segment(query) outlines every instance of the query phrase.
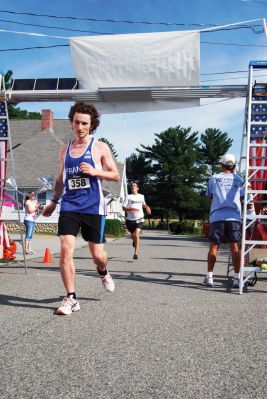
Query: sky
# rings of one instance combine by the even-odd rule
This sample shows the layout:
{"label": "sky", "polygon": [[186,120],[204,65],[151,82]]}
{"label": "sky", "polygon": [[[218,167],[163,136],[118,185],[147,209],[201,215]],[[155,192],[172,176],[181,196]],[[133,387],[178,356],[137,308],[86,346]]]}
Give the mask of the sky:
{"label": "sky", "polygon": [[[69,44],[68,37],[79,36],[88,36],[104,34],[123,34],[197,29],[202,30],[214,24],[221,26],[258,19],[260,20],[249,24],[247,28],[200,33],[200,85],[248,84],[248,67],[250,60],[267,60],[267,40],[262,27],[260,19],[267,17],[267,0],[155,0],[55,0],[51,1],[25,0],[0,1],[0,73],[12,69],[14,78],[40,78],[75,77],[69,46],[26,50],[13,50],[28,47],[49,46]],[[96,133],[97,137],[106,137],[114,146],[121,161],[142,145],[154,145],[155,133],[159,133],[171,127],[190,127],[201,134],[208,128],[216,128],[228,133],[233,140],[231,151],[239,160],[244,120],[245,98],[226,100],[214,99],[202,99],[200,107],[165,111],[132,113],[101,116],[101,124]],[[71,103],[21,103],[18,107],[32,111],[40,111],[45,108],[52,108],[56,118],[66,119]],[[49,18],[25,14],[43,14],[61,17],[75,17],[76,19]],[[29,32],[47,35],[46,37],[25,35],[12,32]],[[47,36],[63,36],[64,40]],[[85,21],[80,18],[92,19]],[[119,22],[130,21],[135,23]]]}

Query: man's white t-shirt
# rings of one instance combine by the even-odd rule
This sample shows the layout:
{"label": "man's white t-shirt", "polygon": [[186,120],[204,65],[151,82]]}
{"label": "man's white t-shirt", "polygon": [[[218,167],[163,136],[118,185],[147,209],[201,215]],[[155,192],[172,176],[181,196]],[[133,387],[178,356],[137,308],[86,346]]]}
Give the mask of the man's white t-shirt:
{"label": "man's white t-shirt", "polygon": [[132,194],[128,195],[128,201],[123,205],[126,207],[130,207],[138,209],[138,211],[126,211],[127,213],[127,220],[133,221],[144,222],[144,218],[143,205],[146,205],[144,195],[137,193],[139,194]]}

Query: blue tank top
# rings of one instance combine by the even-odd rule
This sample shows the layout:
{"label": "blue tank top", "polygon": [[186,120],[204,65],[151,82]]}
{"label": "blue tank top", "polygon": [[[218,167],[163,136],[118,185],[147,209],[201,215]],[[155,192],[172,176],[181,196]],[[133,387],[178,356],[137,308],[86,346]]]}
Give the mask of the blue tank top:
{"label": "blue tank top", "polygon": [[63,194],[61,198],[60,212],[72,212],[90,214],[106,215],[106,205],[103,194],[100,179],[94,176],[90,176],[82,173],[79,166],[81,162],[85,162],[93,166],[94,168],[101,169],[101,165],[97,167],[92,155],[92,150],[95,140],[92,136],[90,143],[81,156],[75,157],[71,157],[70,150],[71,142],[68,143],[64,164],[63,180],[64,188]]}

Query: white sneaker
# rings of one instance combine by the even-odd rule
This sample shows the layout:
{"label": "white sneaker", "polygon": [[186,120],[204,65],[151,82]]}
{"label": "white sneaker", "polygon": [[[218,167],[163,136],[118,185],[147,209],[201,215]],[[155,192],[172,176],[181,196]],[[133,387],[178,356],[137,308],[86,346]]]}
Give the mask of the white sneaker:
{"label": "white sneaker", "polygon": [[60,315],[68,315],[72,313],[73,312],[79,311],[80,309],[79,301],[78,300],[73,298],[74,297],[65,297],[63,300],[62,304],[57,310],[57,314]]}
{"label": "white sneaker", "polygon": [[211,277],[207,277],[207,275],[204,279],[203,284],[207,286],[205,287],[214,287],[213,278]]}
{"label": "white sneaker", "polygon": [[29,250],[29,254],[33,255],[33,254],[37,253],[35,251],[31,250]]}
{"label": "white sneaker", "polygon": [[108,271],[108,273],[104,276],[100,275],[102,282],[103,287],[110,293],[114,291],[115,287],[114,281],[113,280],[111,276]]}
{"label": "white sneaker", "polygon": [[234,278],[233,281],[233,288],[239,288],[240,279],[238,278]]}

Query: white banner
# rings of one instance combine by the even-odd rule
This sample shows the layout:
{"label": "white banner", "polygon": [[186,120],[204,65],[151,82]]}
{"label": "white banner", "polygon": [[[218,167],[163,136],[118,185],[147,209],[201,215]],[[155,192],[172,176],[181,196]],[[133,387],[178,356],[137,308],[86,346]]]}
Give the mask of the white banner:
{"label": "white banner", "polygon": [[[169,32],[100,36],[72,38],[70,43],[73,62],[76,70],[76,76],[79,82],[79,88],[94,92],[100,89],[115,88],[142,88],[194,86],[199,86],[199,31],[184,31],[182,32]],[[94,103],[100,111],[109,113],[116,112],[130,112],[188,107],[199,104],[199,99],[180,101],[170,100],[158,102],[152,98],[134,98],[134,102],[129,98],[117,101],[116,96],[112,100],[112,91],[107,98],[103,97],[103,102]]]}

